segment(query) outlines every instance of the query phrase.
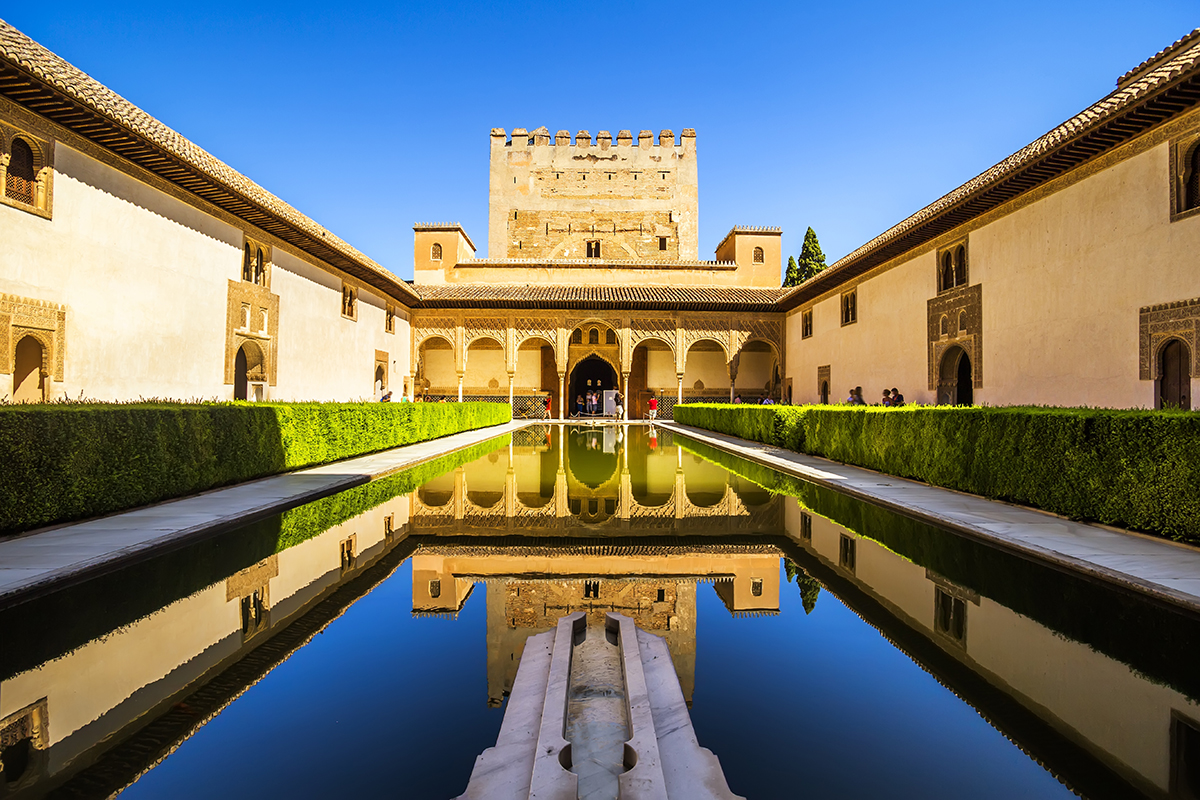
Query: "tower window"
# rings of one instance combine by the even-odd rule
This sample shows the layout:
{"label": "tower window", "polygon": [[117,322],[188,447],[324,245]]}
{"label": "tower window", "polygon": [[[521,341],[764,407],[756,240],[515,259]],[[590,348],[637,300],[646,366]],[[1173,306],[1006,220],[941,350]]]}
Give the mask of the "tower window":
{"label": "tower window", "polygon": [[967,285],[969,275],[967,246],[965,241],[946,248],[940,252],[937,264],[937,280],[939,293],[961,286]]}
{"label": "tower window", "polygon": [[442,259],[442,248],[441,244],[434,242],[431,247],[431,259],[437,261]]}
{"label": "tower window", "polygon": [[588,240],[586,243],[586,256],[589,258],[601,258],[600,244],[600,240]]}
{"label": "tower window", "polygon": [[659,251],[667,251],[667,237],[659,237],[658,239]]}
{"label": "tower window", "polygon": [[753,250],[753,263],[760,264],[765,261],[763,248],[759,247],[755,247]]}

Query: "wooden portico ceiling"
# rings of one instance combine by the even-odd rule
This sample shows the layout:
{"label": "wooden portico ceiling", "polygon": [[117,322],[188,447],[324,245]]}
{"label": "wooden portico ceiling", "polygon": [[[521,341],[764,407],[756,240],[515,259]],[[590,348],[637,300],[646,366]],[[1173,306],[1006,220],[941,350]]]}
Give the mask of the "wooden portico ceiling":
{"label": "wooden portico ceiling", "polygon": [[417,296],[407,284],[304,215],[56,55],[0,19],[0,94],[248,223],[266,231],[306,253],[345,272],[402,303],[411,304]]}
{"label": "wooden portico ceiling", "polygon": [[780,303],[782,310],[791,310],[890,260],[927,243],[1025,193],[1133,139],[1165,121],[1195,107],[1200,101],[1200,28],[1121,77],[1115,91],[1003,161],[834,263],[831,267],[793,290]]}

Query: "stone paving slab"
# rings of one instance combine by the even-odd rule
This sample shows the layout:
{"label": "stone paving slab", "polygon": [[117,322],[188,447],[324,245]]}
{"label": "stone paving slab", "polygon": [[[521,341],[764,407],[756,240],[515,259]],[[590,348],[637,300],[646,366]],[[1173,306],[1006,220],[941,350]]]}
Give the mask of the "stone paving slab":
{"label": "stone paving slab", "polygon": [[96,519],[38,530],[0,541],[0,609],[179,546],[188,541],[226,531],[284,510],[351,488],[464,447],[470,446],[511,432],[532,423],[526,420],[517,420],[507,424],[469,431],[433,440],[285,474],[263,478]]}
{"label": "stone paving slab", "polygon": [[1063,570],[1085,575],[1200,615],[1200,549],[1153,536],[1096,525],[1076,522],[1045,512],[933,486],[676,423],[664,422],[660,426],[759,464],[838,491]]}

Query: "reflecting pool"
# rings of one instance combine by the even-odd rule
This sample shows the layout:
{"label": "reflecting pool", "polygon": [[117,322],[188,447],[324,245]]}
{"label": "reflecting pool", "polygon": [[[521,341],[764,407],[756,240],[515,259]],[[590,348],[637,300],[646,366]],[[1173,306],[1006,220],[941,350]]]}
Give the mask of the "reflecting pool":
{"label": "reflecting pool", "polygon": [[1195,618],[1027,561],[645,426],[535,426],[0,612],[0,798],[127,796],[137,798],[389,797],[448,798],[463,792],[476,756],[495,742],[526,638],[578,610],[596,619],[615,609],[666,640],[701,744],[717,754],[733,792],[752,798],[990,798],[1190,796],[1200,785],[1200,681]]}

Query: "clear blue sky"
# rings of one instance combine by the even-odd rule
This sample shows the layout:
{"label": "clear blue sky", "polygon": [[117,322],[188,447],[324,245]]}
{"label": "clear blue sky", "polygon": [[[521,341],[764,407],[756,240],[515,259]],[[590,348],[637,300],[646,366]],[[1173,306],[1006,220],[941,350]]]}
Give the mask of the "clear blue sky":
{"label": "clear blue sky", "polygon": [[985,2],[898,3],[612,2],[586,4],[449,2],[423,4],[241,3],[99,5],[76,2],[13,5],[0,12],[4,19],[321,223],[402,277],[412,277],[412,222],[461,221],[483,253],[486,247],[489,130],[495,126],[600,131],[696,128],[700,182],[700,256],[706,259],[732,224],[782,226],[785,255],[798,253],[806,226],[816,229],[830,263],[1000,160],[1111,91],[1118,76],[1200,24],[1195,1]]}

